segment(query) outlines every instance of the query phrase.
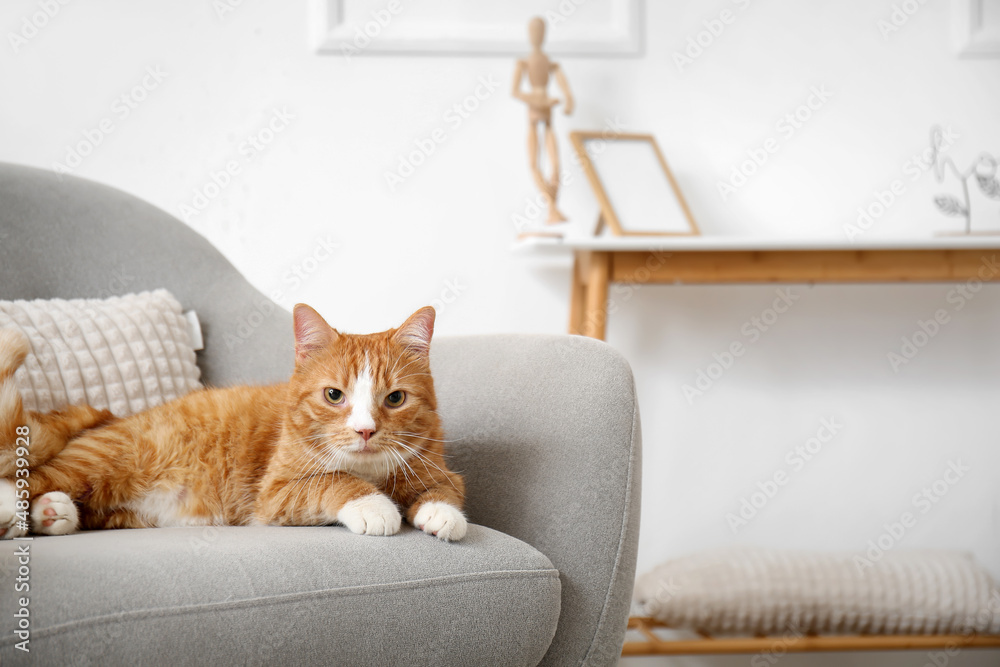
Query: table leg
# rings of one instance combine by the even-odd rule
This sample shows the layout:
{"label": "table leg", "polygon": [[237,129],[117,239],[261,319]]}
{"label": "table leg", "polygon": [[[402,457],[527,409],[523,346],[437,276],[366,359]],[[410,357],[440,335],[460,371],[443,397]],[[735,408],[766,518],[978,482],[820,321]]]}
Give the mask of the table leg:
{"label": "table leg", "polygon": [[585,308],[587,291],[585,270],[587,265],[587,252],[577,251],[574,255],[574,261],[572,270],[569,327],[569,334],[574,335],[585,335],[584,325],[585,319]]}
{"label": "table leg", "polygon": [[586,273],[586,288],[584,314],[584,334],[603,341],[606,334],[606,328],[608,288],[610,273],[610,253],[604,252],[594,252],[590,255]]}

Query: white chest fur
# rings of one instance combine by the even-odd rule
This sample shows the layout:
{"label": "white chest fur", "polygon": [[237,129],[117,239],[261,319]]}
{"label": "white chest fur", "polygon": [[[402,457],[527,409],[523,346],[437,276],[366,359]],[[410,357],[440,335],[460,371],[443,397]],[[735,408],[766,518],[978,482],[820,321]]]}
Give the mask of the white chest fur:
{"label": "white chest fur", "polygon": [[158,527],[213,525],[217,523],[212,517],[198,516],[192,516],[188,510],[187,489],[182,487],[173,489],[157,489],[130,504],[129,508],[144,520]]}
{"label": "white chest fur", "polygon": [[361,478],[377,486],[381,485],[396,469],[398,462],[392,457],[387,454],[371,454],[363,457],[359,455],[353,456],[351,461],[343,462],[335,468]]}

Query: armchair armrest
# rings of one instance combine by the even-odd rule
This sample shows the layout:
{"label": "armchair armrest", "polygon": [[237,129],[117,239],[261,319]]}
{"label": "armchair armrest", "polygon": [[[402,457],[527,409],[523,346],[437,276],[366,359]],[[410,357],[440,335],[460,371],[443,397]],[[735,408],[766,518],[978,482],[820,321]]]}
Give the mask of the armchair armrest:
{"label": "armchair armrest", "polygon": [[639,523],[641,434],[634,383],[628,363],[610,346],[592,339],[573,336],[493,335],[476,337],[440,338],[432,348],[432,363],[440,410],[448,441],[449,464],[465,476],[468,494],[467,509],[470,520],[496,529],[527,542],[545,554],[561,573],[562,605],[557,631],[542,665],[614,665],[618,661],[625,632],[635,570]]}

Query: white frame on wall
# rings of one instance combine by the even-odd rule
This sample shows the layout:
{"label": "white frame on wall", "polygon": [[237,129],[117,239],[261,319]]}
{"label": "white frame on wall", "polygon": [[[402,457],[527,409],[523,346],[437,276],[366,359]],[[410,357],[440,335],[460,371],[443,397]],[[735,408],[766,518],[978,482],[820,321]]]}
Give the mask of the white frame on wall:
{"label": "white frame on wall", "polygon": [[983,6],[986,0],[952,0],[952,25],[953,39],[957,53],[962,57],[1000,57],[1000,20],[987,24],[984,18],[984,10]]}
{"label": "white frame on wall", "polygon": [[[538,2],[524,2],[524,11],[511,10],[511,19],[499,25],[470,22],[463,26],[463,37],[456,37],[455,31],[426,25],[404,38],[380,34],[382,25],[374,24],[369,32],[370,42],[358,49],[358,25],[346,22],[346,0],[312,0],[309,19],[312,48],[319,53],[351,56],[364,54],[453,55],[486,55],[513,56],[525,53],[528,48],[526,29],[528,19],[535,14],[546,16],[546,12],[538,10]],[[546,41],[545,51],[554,56],[625,56],[641,54],[641,20],[642,0],[585,0],[589,3],[603,2],[609,5],[616,19],[611,25],[575,27],[569,24],[565,29],[551,26]],[[551,12],[558,13],[582,4],[584,0],[565,0],[561,3],[551,3]],[[397,13],[392,20],[405,20],[406,0],[396,0]],[[504,0],[505,4],[516,5],[515,0]],[[567,15],[567,23],[573,18]]]}

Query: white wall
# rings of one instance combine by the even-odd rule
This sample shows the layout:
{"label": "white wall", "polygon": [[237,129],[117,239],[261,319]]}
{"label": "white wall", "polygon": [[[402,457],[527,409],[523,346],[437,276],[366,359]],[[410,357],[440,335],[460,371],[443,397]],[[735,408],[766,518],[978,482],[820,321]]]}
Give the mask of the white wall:
{"label": "white wall", "polygon": [[[108,0],[69,3],[15,53],[6,36],[38,9],[37,0],[7,0],[0,9],[0,82],[0,159],[49,168],[107,117],[101,143],[73,172],[132,192],[176,214],[233,159],[241,170],[191,225],[211,239],[253,282],[287,306],[309,301],[341,329],[360,332],[391,327],[416,307],[459,292],[440,312],[439,334],[565,331],[568,295],[567,264],[512,255],[512,217],[534,193],[526,168],[524,110],[507,95],[513,62],[506,58],[317,56],[308,49],[306,3],[248,0],[220,19],[208,1],[184,0],[158,4]],[[775,299],[775,287],[645,287],[626,300],[618,295],[608,339],[633,363],[641,396],[645,445],[641,571],[670,556],[730,542],[826,549],[861,549],[912,504],[911,497],[959,459],[972,468],[903,538],[899,546],[969,548],[1000,578],[1000,452],[994,415],[999,372],[1000,294],[988,287],[956,309],[951,286],[792,286],[796,304],[753,344],[740,331]],[[950,153],[964,167],[982,150],[999,151],[1000,60],[959,61],[950,49],[948,3],[930,0],[898,31],[883,38],[876,23],[892,14],[891,1],[651,2],[644,11],[645,53],[641,58],[564,60],[579,106],[573,119],[558,118],[559,129],[593,128],[617,118],[630,130],[655,132],[705,234],[764,234],[843,237],[844,228],[898,178],[906,190],[866,234],[888,236],[957,228],[931,208],[930,197],[943,189],[928,174],[910,181],[905,162],[925,147],[931,124],[950,125],[959,136]],[[716,187],[752,150],[774,135],[781,148],[747,184],[723,202]],[[790,482],[734,535],[725,517],[779,469],[792,472]],[[886,356],[942,307],[951,319],[914,360],[893,372]],[[681,390],[734,341],[749,343],[747,352],[702,396],[689,405]],[[672,55],[725,7],[737,18],[689,68],[679,71]],[[439,126],[447,138],[413,175],[391,192],[383,174]],[[813,436],[825,417],[843,423],[838,435],[798,472],[785,462],[786,452]],[[591,225],[597,206],[574,166],[564,208],[576,220]],[[789,139],[775,125],[806,101],[815,86],[833,94]],[[457,128],[445,118],[449,108],[475,92],[482,77],[500,84]],[[261,152],[248,159],[244,142],[271,122],[275,108],[293,116]],[[148,67],[166,74],[127,112],[118,98],[142,82]],[[884,664],[879,657],[854,656],[823,662],[787,657],[786,664]],[[1000,226],[1000,205],[981,201],[982,225]],[[743,659],[654,661],[650,664],[743,664]],[[989,655],[966,653],[950,664],[988,664]],[[897,657],[898,664],[924,664],[922,654]],[[332,258],[325,258],[320,238],[339,245]],[[301,268],[314,269],[303,281],[292,276]]]}

